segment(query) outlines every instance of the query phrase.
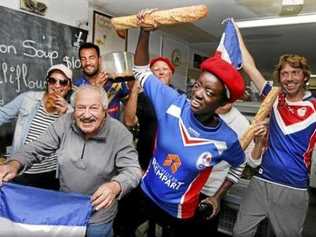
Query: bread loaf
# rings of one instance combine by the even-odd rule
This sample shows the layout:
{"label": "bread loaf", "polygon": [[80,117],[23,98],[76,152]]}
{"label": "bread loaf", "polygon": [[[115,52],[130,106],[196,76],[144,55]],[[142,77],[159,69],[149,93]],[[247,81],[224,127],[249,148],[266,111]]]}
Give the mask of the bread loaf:
{"label": "bread loaf", "polygon": [[[152,24],[152,20],[160,25],[170,25],[179,23],[183,23],[192,22],[200,19],[207,16],[208,10],[207,5],[197,5],[193,6],[164,10],[154,11],[152,14],[145,16],[144,23]],[[129,16],[119,17],[115,17],[111,19],[111,21],[115,29],[115,30],[119,31],[124,30],[130,28],[134,28],[139,27],[137,24],[137,19],[136,15],[131,15]]]}
{"label": "bread loaf", "polygon": [[240,140],[240,144],[243,150],[247,148],[254,136],[254,130],[256,123],[257,122],[262,121],[268,116],[271,111],[274,102],[278,95],[280,91],[280,87],[273,87],[272,89],[261,104],[259,109],[249,128],[241,138]]}
{"label": "bread loaf", "polygon": [[55,106],[55,102],[58,97],[58,94],[56,93],[49,93],[47,96],[46,103],[45,105],[46,111],[50,113],[55,111],[56,110]]}

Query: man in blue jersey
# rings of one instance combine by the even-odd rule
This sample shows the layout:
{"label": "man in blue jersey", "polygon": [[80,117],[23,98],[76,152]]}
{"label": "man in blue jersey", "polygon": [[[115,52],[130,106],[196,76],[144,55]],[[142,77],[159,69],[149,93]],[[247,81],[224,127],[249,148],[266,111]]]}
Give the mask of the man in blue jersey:
{"label": "man in blue jersey", "polygon": [[[268,218],[273,227],[274,233],[278,236],[295,237],[302,236],[303,226],[308,207],[309,196],[307,191],[309,180],[308,174],[311,161],[311,156],[315,142],[316,116],[315,110],[316,106],[316,101],[312,96],[310,92],[305,90],[305,86],[310,77],[310,70],[307,61],[304,57],[297,55],[282,55],[280,59],[275,71],[277,78],[282,90],[274,103],[269,124],[269,135],[266,149],[262,156],[262,162],[258,173],[251,181],[244,199],[242,200],[237,220],[234,229],[234,236],[239,236],[243,237],[254,236],[257,226],[264,218]],[[243,68],[250,78],[255,84],[263,96],[266,96],[271,89],[271,85],[267,82],[258,70],[252,57],[246,47],[239,32],[240,44],[244,63]],[[255,159],[260,159],[263,148],[256,155]]]}
{"label": "man in blue jersey", "polygon": [[141,12],[138,16],[139,25],[145,26],[141,30],[135,54],[135,63],[134,74],[144,91],[151,101],[155,110],[158,125],[156,142],[154,152],[148,168],[141,182],[141,187],[147,197],[151,217],[159,219],[175,228],[175,236],[189,236],[192,231],[189,227],[188,223],[194,216],[198,205],[200,192],[212,170],[213,166],[223,160],[235,167],[244,162],[244,153],[241,148],[236,133],[223,122],[215,112],[217,108],[228,102],[233,102],[244,93],[244,84],[241,75],[228,63],[224,61],[218,56],[211,57],[201,64],[201,75],[194,85],[192,91],[192,101],[188,101],[186,96],[180,94],[160,81],[151,71],[149,67],[149,55],[148,48],[150,31],[156,26],[144,25],[144,15],[149,12]]}
{"label": "man in blue jersey", "polygon": [[94,44],[90,43],[85,43],[80,46],[79,51],[79,56],[81,64],[82,72],[81,76],[73,81],[74,88],[83,85],[90,84],[102,87],[104,88],[108,95],[109,100],[108,113],[111,117],[118,119],[120,118],[121,103],[127,98],[128,94],[128,90],[127,86],[125,82],[113,83],[113,81],[108,80],[108,74],[104,71],[101,70],[101,65],[102,59],[100,55],[100,50],[98,46]]}

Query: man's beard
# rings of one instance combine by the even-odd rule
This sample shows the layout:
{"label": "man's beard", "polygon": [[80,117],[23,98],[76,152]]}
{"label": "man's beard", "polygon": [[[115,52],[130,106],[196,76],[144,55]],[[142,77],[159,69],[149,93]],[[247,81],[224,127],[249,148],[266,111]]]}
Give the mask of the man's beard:
{"label": "man's beard", "polygon": [[84,67],[83,70],[84,74],[90,77],[97,75],[99,71],[99,69],[97,66],[96,69],[95,67],[93,71],[86,71]]}

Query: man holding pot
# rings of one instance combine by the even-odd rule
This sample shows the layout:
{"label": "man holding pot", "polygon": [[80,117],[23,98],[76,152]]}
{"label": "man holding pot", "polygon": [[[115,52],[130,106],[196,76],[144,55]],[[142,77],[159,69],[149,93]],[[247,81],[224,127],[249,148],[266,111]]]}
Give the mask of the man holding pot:
{"label": "man holding pot", "polygon": [[[89,84],[102,87],[104,88],[108,95],[109,101],[108,112],[111,117],[118,119],[120,118],[121,103],[125,103],[124,102],[128,95],[128,88],[125,82],[121,82],[115,83],[111,80],[108,80],[109,76],[107,72],[103,71],[101,67],[102,63],[102,59],[100,54],[100,50],[98,46],[92,43],[87,42],[81,45],[79,49],[79,56],[81,64],[82,73],[79,78],[74,81],[74,88],[84,85]],[[105,67],[107,65],[102,65]]]}

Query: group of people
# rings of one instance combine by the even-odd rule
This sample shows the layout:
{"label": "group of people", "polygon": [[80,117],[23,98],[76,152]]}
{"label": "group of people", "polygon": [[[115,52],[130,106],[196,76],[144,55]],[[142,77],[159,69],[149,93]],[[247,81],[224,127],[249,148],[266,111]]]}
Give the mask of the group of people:
{"label": "group of people", "polygon": [[[244,81],[240,73],[217,54],[206,59],[201,65],[201,74],[193,85],[191,99],[170,84],[175,68],[168,58],[160,57],[149,60],[149,46],[150,32],[158,27],[154,24],[144,24],[144,17],[152,11],[141,11],[137,16],[141,28],[135,54],[134,76],[136,80],[130,83],[110,81],[102,66],[99,47],[91,43],[84,43],[79,50],[82,72],[81,78],[73,79],[72,71],[60,63],[49,68],[46,76],[47,88],[45,92],[25,92],[9,103],[0,108],[0,125],[17,118],[12,153],[4,165],[0,165],[0,183],[13,180],[18,183],[44,188],[90,195],[94,210],[87,226],[87,237],[113,236],[113,224],[118,208],[118,199],[122,207],[118,210],[117,236],[135,236],[136,227],[144,220],[163,225],[163,236],[201,236],[216,235],[221,200],[228,189],[239,180],[246,163],[254,167],[259,166],[258,172],[252,179],[241,203],[233,235],[245,237],[254,236],[258,225],[264,218],[268,218],[276,236],[302,236],[303,225],[308,207],[308,174],[315,141],[316,116],[315,109],[316,101],[305,86],[310,77],[310,69],[305,58],[298,55],[283,55],[276,67],[277,81],[282,89],[273,105],[268,126],[265,121],[256,124],[254,141],[246,151],[242,150],[239,139],[248,128],[249,122],[232,104],[244,94]],[[244,71],[255,84],[263,97],[273,88],[263,77],[246,47],[240,32],[236,26],[242,55]],[[205,206],[209,209],[206,213],[202,210]],[[120,115],[122,104],[124,113]]]}

